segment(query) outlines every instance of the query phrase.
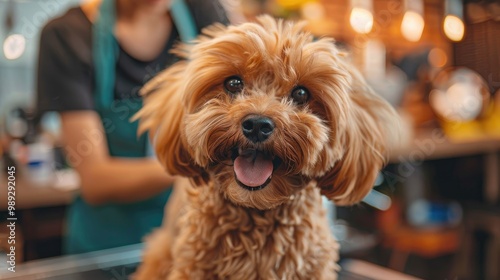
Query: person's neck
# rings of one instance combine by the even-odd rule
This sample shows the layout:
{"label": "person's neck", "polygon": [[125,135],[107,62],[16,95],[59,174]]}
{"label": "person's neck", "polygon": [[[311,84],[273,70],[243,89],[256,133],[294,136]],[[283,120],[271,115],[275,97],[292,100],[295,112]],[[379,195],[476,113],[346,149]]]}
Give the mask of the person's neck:
{"label": "person's neck", "polygon": [[135,3],[131,1],[123,0],[117,0],[117,18],[120,20],[130,22],[140,22],[145,24],[150,25],[156,24],[164,20],[168,12],[167,8],[163,9],[153,6],[143,5]]}

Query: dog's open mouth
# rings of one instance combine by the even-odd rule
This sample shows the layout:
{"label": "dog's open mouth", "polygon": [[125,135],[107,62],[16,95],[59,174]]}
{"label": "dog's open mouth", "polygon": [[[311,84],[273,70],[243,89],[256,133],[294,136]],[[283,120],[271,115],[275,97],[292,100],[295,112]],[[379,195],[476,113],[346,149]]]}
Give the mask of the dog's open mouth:
{"label": "dog's open mouth", "polygon": [[260,190],[266,187],[271,181],[273,172],[281,162],[279,158],[255,149],[244,149],[240,148],[233,151],[234,169],[236,180],[240,186],[248,190],[253,191]]}

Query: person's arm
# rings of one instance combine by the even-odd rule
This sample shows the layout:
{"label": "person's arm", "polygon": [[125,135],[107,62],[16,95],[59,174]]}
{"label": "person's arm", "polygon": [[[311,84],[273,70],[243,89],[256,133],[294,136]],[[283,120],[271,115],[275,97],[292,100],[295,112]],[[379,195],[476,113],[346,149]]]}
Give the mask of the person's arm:
{"label": "person's arm", "polygon": [[144,200],[161,192],[174,181],[174,177],[168,175],[157,161],[151,158],[144,158],[134,159],[111,157],[108,150],[103,126],[97,113],[90,111],[75,111],[61,113],[64,146],[68,159],[81,177],[81,193],[84,200],[90,204],[96,205],[108,202],[130,202]]}

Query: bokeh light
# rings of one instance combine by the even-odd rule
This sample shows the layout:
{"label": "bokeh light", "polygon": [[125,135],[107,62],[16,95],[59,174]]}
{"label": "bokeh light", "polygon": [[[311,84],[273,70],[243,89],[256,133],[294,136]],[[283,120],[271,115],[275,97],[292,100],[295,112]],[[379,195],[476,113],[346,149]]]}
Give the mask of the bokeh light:
{"label": "bokeh light", "polygon": [[357,32],[362,34],[366,34],[368,33],[372,30],[373,24],[373,17],[372,13],[368,10],[363,8],[355,7],[354,7],[351,12],[350,17],[350,23],[353,29]]}
{"label": "bokeh light", "polygon": [[447,15],[444,20],[443,26],[445,35],[451,40],[457,42],[462,40],[464,36],[465,30],[464,24],[462,20],[458,17],[454,15]]}
{"label": "bokeh light", "polygon": [[412,11],[407,11],[404,16],[402,21],[401,30],[403,37],[411,42],[415,42],[419,41],[422,35],[424,27],[424,20],[420,14],[416,12]]}
{"label": "bokeh light", "polygon": [[3,46],[3,50],[4,54],[7,59],[12,60],[17,59],[22,56],[26,48],[26,40],[24,36],[20,34],[10,34],[5,40]]}

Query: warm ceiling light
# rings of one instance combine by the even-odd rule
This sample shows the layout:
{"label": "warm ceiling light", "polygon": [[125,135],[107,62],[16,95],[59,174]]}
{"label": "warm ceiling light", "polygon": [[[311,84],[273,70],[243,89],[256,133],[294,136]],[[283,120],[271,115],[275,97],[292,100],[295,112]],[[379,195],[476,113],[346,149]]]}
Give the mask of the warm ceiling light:
{"label": "warm ceiling light", "polygon": [[462,40],[464,36],[464,33],[465,29],[463,21],[458,17],[450,14],[446,16],[443,25],[445,35],[451,40],[457,42]]}
{"label": "warm ceiling light", "polygon": [[25,50],[26,46],[26,40],[24,36],[20,34],[10,34],[5,40],[3,46],[3,51],[6,58],[10,60],[13,60],[18,58],[21,57]]}
{"label": "warm ceiling light", "polygon": [[354,7],[351,12],[350,19],[350,23],[353,29],[357,32],[362,34],[366,34],[370,32],[373,26],[373,17],[372,13],[368,10],[363,8],[355,7]]}
{"label": "warm ceiling light", "polygon": [[412,11],[407,11],[404,16],[402,21],[401,30],[403,37],[410,41],[415,42],[419,41],[422,35],[425,23],[423,18],[419,13]]}

